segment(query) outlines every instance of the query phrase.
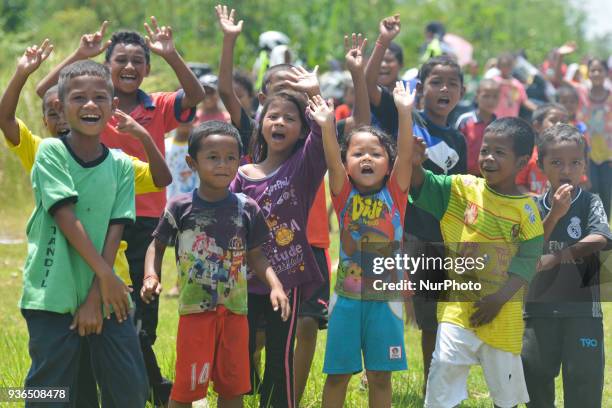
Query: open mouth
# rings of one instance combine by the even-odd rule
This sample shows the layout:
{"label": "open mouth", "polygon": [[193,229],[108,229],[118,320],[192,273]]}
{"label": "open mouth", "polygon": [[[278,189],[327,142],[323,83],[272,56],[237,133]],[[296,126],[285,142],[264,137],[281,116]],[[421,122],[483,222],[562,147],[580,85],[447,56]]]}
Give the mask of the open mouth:
{"label": "open mouth", "polygon": [[563,178],[559,180],[561,184],[570,184],[571,186],[572,182],[570,179],[567,178]]}
{"label": "open mouth", "polygon": [[272,132],[272,139],[277,141],[281,141],[285,139],[285,135],[281,133],[274,132],[273,134]]}
{"label": "open mouth", "polygon": [[120,74],[120,79],[124,81],[135,81],[137,77],[133,74],[122,74],[121,76]]}
{"label": "open mouth", "polygon": [[59,136],[64,136],[68,134],[69,132],[69,128],[61,128],[57,130],[58,137]]}
{"label": "open mouth", "polygon": [[447,107],[450,103],[450,99],[446,97],[442,97],[438,99],[437,104],[440,106]]}
{"label": "open mouth", "polygon": [[101,116],[100,115],[92,114],[85,114],[87,115],[83,115],[79,118],[84,122],[89,123],[96,123],[100,120]]}
{"label": "open mouth", "polygon": [[365,164],[367,165],[362,165],[360,169],[361,170],[361,174],[374,174],[374,172],[373,168],[369,165]]}

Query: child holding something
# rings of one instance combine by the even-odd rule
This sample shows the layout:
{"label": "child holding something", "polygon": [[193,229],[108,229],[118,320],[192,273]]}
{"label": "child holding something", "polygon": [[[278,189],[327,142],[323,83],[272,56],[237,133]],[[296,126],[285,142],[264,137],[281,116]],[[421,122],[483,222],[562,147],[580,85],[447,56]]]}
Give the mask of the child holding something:
{"label": "child holding something", "polygon": [[247,266],[270,287],[269,300],[274,311],[281,311],[279,319],[286,321],[291,311],[283,287],[263,253],[262,246],[268,238],[269,231],[263,214],[255,202],[243,194],[230,192],[228,188],[238,170],[240,154],[240,138],[236,129],[221,121],[210,121],[201,124],[194,129],[189,139],[189,154],[187,160],[191,168],[197,171],[200,181],[199,188],[190,193],[180,195],[171,200],[154,233],[155,238],[148,249],[145,265],[146,273],[141,294],[143,301],[148,303],[162,291],[159,279],[164,252],[168,244],[175,244],[176,258],[180,276],[179,321],[177,340],[176,378],[170,397],[170,407],[190,407],[191,403],[206,396],[209,379],[213,380],[219,396],[218,407],[234,407],[242,405],[242,395],[250,390],[247,306]]}
{"label": "child holding something", "polygon": [[599,286],[600,282],[600,268],[599,251],[608,247],[612,237],[600,197],[581,189],[579,185],[588,163],[587,143],[577,128],[564,124],[556,124],[548,129],[541,135],[538,147],[539,155],[539,164],[550,183],[550,189],[537,199],[539,211],[544,220],[545,252],[541,259],[539,270],[530,285],[524,311],[525,323],[522,357],[530,400],[529,407],[553,406],[555,401],[555,379],[562,367],[563,379],[563,397],[565,406],[601,407],[604,375],[604,340]]}
{"label": "child holding something", "polygon": [[[341,150],[336,137],[333,108],[328,107],[321,97],[311,98],[310,107],[314,118],[323,130],[324,151],[329,170],[329,180],[332,199],[339,221],[341,234],[340,260],[334,296],[330,303],[330,316],[324,366],[324,372],[328,374],[323,394],[323,407],[338,407],[343,405],[349,380],[353,374],[362,370],[362,355],[365,363],[370,393],[370,407],[391,407],[391,372],[406,369],[402,302],[385,302],[362,299],[362,283],[369,271],[362,261],[363,254],[369,251],[364,242],[373,240],[398,245],[402,242],[404,219],[412,168],[412,106],[415,95],[407,92],[402,82],[397,82],[394,97],[399,116],[399,134],[396,159],[392,139],[380,130],[370,127],[360,127],[352,131],[347,138],[345,148]],[[371,208],[381,208],[377,215],[372,211],[357,213],[355,209],[363,202],[371,202]]]}
{"label": "child holding something", "polygon": [[[66,120],[71,133],[61,138],[49,138],[40,143],[32,170],[32,181],[36,205],[27,229],[29,251],[24,270],[24,287],[20,305],[28,327],[32,365],[25,382],[25,387],[70,387],[71,402],[79,392],[77,385],[82,342],[88,343],[93,370],[99,382],[103,405],[141,407],[145,404],[147,392],[145,368],[135,328],[129,316],[128,288],[112,271],[124,224],[134,221],[134,172],[132,161],[122,152],[110,150],[100,143],[100,135],[110,119],[118,102],[114,97],[109,69],[93,61],[81,61],[64,68],[60,74],[58,89],[58,111]],[[99,335],[83,337],[71,329],[76,313],[85,315],[87,304],[89,317],[103,306],[106,319]],[[86,329],[90,333],[96,333],[96,323]],[[117,321],[110,319],[111,305]]]}
{"label": "child holding something", "polygon": [[485,179],[467,175],[436,175],[418,165],[413,169],[411,191],[416,206],[429,212],[439,220],[448,257],[466,256],[484,259],[484,268],[468,271],[447,270],[447,278],[460,282],[466,279],[477,279],[482,285],[480,292],[450,290],[445,301],[438,302],[438,329],[436,343],[428,379],[425,403],[426,407],[454,407],[467,397],[466,383],[470,365],[481,364],[494,404],[499,407],[510,407],[529,401],[520,356],[523,332],[522,307],[523,287],[534,275],[537,261],[542,251],[542,225],[535,203],[527,196],[521,195],[514,182],[517,172],[526,164],[533,149],[534,135],[530,125],[519,118],[503,118],[493,122],[486,128],[479,158],[480,170]]}

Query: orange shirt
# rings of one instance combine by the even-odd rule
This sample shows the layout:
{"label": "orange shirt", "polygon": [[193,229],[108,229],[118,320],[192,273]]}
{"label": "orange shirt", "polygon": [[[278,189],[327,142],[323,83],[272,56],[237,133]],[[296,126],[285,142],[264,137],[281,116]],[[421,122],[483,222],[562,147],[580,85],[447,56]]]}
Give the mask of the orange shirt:
{"label": "orange shirt", "polygon": [[516,185],[522,185],[526,187],[530,193],[534,193],[538,195],[544,194],[547,188],[548,181],[547,178],[543,173],[537,163],[538,155],[537,147],[534,147],[532,155],[526,166],[517,174],[515,181]]}
{"label": "orange shirt", "polygon": [[325,182],[323,181],[317,192],[308,216],[307,227],[307,238],[310,245],[320,248],[329,248],[330,244],[329,227],[327,212]]}
{"label": "orange shirt", "polygon": [[[195,109],[181,110],[183,91],[154,93],[149,95],[138,89],[138,97],[140,104],[129,114],[148,131],[159,150],[165,157],[165,148],[164,135],[178,126],[179,121],[190,121],[195,113]],[[129,155],[134,156],[144,161],[148,161],[143,147],[140,141],[125,133],[116,130],[117,120],[112,116],[101,136],[101,140],[108,148],[119,148]],[[166,203],[165,189],[159,192],[144,194],[136,196],[136,216],[159,218],[162,214]]]}

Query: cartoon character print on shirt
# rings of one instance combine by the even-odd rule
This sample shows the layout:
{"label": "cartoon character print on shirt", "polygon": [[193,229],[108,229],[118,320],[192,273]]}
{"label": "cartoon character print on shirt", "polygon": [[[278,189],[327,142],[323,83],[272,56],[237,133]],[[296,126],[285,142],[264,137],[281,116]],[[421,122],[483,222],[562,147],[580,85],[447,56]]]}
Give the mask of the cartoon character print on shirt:
{"label": "cartoon character print on shirt", "polygon": [[349,293],[360,293],[362,286],[363,268],[372,266],[374,257],[389,257],[393,255],[393,246],[388,244],[395,240],[395,225],[399,220],[399,215],[395,217],[384,201],[375,196],[363,197],[355,193],[349,200],[343,221],[344,227],[341,233],[341,250],[343,290]]}
{"label": "cartoon character print on shirt", "polygon": [[221,301],[225,304],[239,301],[241,293],[232,293],[232,289],[241,286],[246,289],[246,245],[238,231],[244,228],[244,222],[241,214],[242,202],[239,202],[237,214],[228,220],[228,228],[235,230],[225,249],[217,243],[216,239],[206,233],[206,228],[216,223],[214,211],[208,210],[201,210],[200,216],[196,218],[193,229],[185,230],[181,236],[179,271],[182,276],[187,276],[187,283],[199,285],[205,293],[200,302],[200,309],[205,310],[215,307]]}

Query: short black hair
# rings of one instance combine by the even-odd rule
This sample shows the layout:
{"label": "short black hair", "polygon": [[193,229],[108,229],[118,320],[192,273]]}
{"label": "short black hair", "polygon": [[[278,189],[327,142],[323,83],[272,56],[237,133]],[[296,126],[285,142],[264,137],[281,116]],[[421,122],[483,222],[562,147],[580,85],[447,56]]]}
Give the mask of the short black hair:
{"label": "short black hair", "polygon": [[512,138],[513,142],[513,152],[518,157],[527,155],[531,157],[535,141],[535,133],[531,125],[522,119],[514,117],[506,117],[504,118],[497,119],[487,126],[484,133],[489,133]]}
{"label": "short black hair", "polygon": [[368,125],[363,125],[351,130],[351,131],[341,145],[341,158],[343,163],[346,163],[346,156],[352,137],[357,133],[369,133],[376,137],[386,151],[389,158],[389,167],[393,168],[394,161],[396,157],[396,150],[395,143],[391,137],[385,132],[379,128]]}
{"label": "short black hair", "polygon": [[388,47],[388,49],[395,57],[400,65],[403,66],[404,63],[403,50],[401,46],[394,42],[391,42]]}
{"label": "short black hair", "polygon": [[255,96],[254,95],[254,87],[253,83],[250,78],[246,75],[240,72],[234,72],[233,77],[233,81],[240,85],[246,90],[248,95],[251,97]]}
{"label": "short black hair", "polygon": [[56,84],[47,89],[47,90],[44,94],[42,99],[42,103],[43,117],[46,113],[46,105],[49,100],[53,95],[58,96],[58,85]]}
{"label": "short black hair", "polygon": [[460,82],[463,86],[463,74],[461,68],[455,59],[447,55],[441,55],[436,57],[431,58],[422,65],[419,71],[418,78],[421,84],[424,84],[428,76],[430,76],[432,72],[437,65],[449,66],[457,70],[458,75],[460,79]]}
{"label": "short black hair", "polygon": [[106,83],[107,88],[110,92],[112,97],[114,94],[114,89],[109,68],[106,66],[91,60],[82,60],[73,63],[63,68],[60,72],[58,83],[57,85],[58,89],[58,96],[61,102],[62,101],[67,92],[67,85],[71,79],[82,76],[89,76],[102,78]]}
{"label": "short black hair", "polygon": [[439,38],[441,38],[445,35],[446,31],[445,32],[445,27],[441,22],[437,21],[432,21],[427,24],[425,29],[427,33],[428,32],[431,33]]}
{"label": "short black hair", "polygon": [[608,64],[606,60],[601,58],[593,58],[589,60],[587,64],[587,68],[590,69],[592,65],[593,64],[597,62],[598,62],[603,66],[605,71],[609,73],[609,69]]}
{"label": "short black hair", "polygon": [[263,94],[267,94],[270,81],[273,76],[277,73],[281,71],[288,71],[295,66],[291,64],[283,63],[284,64],[279,64],[272,67],[268,68],[264,75],[262,83],[261,91]]}
{"label": "short black hair", "polygon": [[220,135],[230,136],[236,139],[238,146],[239,155],[242,150],[242,145],[240,135],[237,129],[233,126],[223,121],[213,120],[211,121],[205,121],[194,128],[189,135],[188,144],[188,154],[195,160],[201,146],[201,140],[213,134]]}
{"label": "short black hair", "polygon": [[531,119],[533,123],[542,124],[547,115],[552,111],[559,111],[569,116],[568,112],[564,106],[558,103],[544,103],[546,104],[539,105],[533,113]]}
{"label": "short black hair", "polygon": [[516,57],[513,53],[507,52],[503,52],[505,53],[502,53],[498,56],[497,61],[498,67],[502,62],[503,61],[510,62],[514,63],[516,61]]}
{"label": "short black hair", "polygon": [[577,100],[579,100],[579,94],[576,88],[570,84],[564,83],[557,89],[556,93],[556,97],[557,103],[562,95],[566,96],[570,96],[576,99]]}
{"label": "short black hair", "polygon": [[139,46],[143,49],[145,56],[146,63],[150,65],[150,50],[145,41],[143,37],[138,33],[134,31],[118,31],[113,33],[110,40],[111,42],[106,50],[105,57],[105,62],[110,62],[114,48],[119,44],[130,44],[134,45]]}
{"label": "short black hair", "polygon": [[538,162],[541,166],[542,160],[546,155],[548,150],[551,145],[563,143],[574,143],[578,148],[582,150],[586,159],[588,152],[588,145],[585,138],[579,130],[568,124],[562,123],[558,123],[553,126],[545,130],[540,137],[537,145],[538,151]]}

